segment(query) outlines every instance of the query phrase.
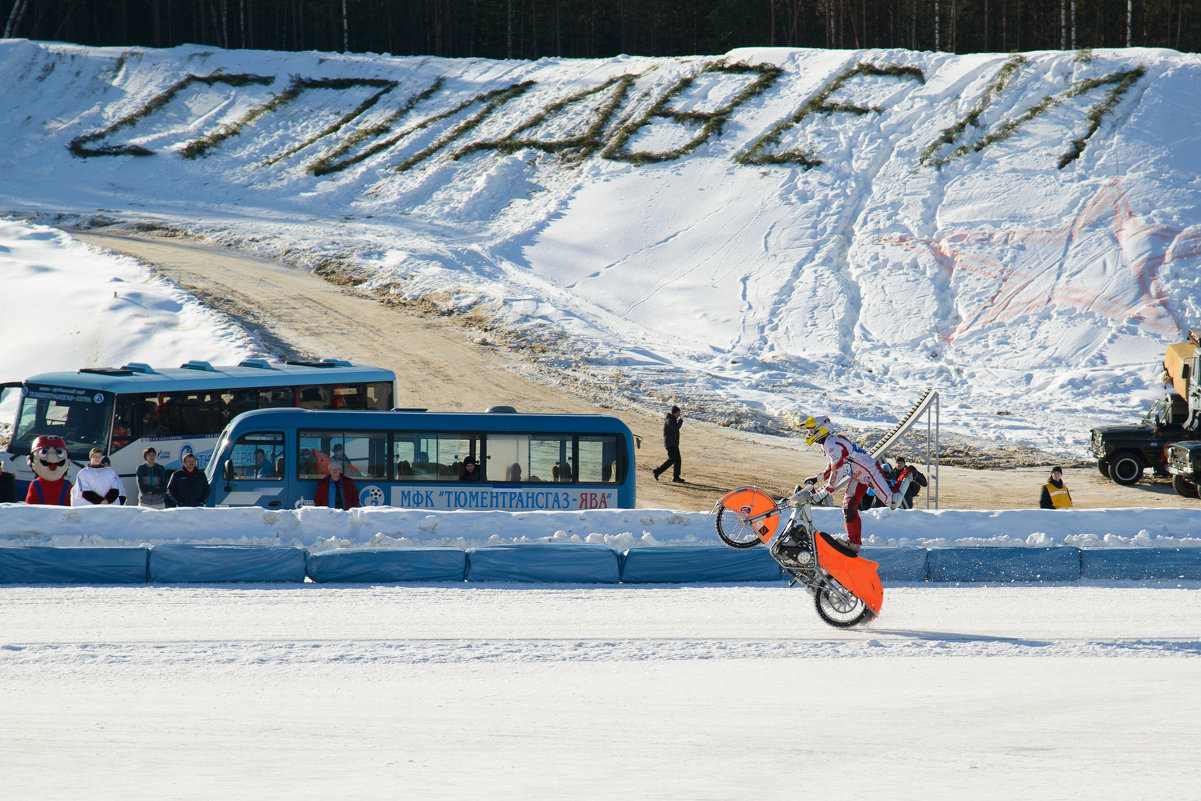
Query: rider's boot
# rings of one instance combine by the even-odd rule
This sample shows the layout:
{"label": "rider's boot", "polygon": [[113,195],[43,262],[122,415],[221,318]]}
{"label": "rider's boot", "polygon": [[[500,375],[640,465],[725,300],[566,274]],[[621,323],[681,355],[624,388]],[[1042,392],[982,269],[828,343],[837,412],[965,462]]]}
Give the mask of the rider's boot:
{"label": "rider's boot", "polygon": [[858,554],[861,548],[861,544],[850,542],[850,540],[845,537],[834,537],[840,547],[850,551],[855,554]]}

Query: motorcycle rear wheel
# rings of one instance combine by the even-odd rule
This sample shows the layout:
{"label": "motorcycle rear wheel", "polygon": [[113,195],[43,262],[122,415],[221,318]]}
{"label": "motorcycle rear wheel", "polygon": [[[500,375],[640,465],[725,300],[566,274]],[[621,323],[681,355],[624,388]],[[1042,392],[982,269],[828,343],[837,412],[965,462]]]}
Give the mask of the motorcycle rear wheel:
{"label": "motorcycle rear wheel", "polygon": [[720,539],[727,545],[734,548],[743,549],[750,548],[761,544],[761,539],[752,526],[746,522],[744,517],[723,506],[717,510],[715,522],[716,531]]}
{"label": "motorcycle rear wheel", "polygon": [[874,619],[874,613],[862,600],[840,588],[822,587],[815,594],[815,604],[818,615],[829,625],[840,628],[848,628]]}

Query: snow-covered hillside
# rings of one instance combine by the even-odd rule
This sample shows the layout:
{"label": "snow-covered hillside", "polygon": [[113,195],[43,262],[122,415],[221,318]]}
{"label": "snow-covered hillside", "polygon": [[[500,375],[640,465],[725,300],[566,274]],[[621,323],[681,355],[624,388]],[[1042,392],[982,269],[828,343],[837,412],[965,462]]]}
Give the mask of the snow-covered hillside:
{"label": "snow-covered hillside", "polygon": [[[551,342],[561,355],[545,365],[638,398],[678,398],[705,417],[771,428],[813,411],[861,424],[893,422],[928,385],[942,392],[941,423],[950,429],[1081,453],[1089,425],[1134,417],[1160,389],[1156,367],[1165,347],[1201,321],[1200,57],[1167,51],[1136,50],[967,56],[901,51],[742,50],[712,58],[495,61],[179,48],[166,51],[103,49],[9,40],[0,42],[0,211],[30,219],[152,221],[310,266],[355,268],[374,289],[492,311],[528,341]],[[10,313],[4,332],[29,321]]]}

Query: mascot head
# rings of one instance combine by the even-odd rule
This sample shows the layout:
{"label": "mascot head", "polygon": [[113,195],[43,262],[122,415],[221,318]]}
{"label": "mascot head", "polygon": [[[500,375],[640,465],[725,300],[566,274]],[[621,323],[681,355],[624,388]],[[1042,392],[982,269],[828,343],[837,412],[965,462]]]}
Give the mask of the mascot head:
{"label": "mascot head", "polygon": [[65,441],[61,437],[44,435],[38,437],[33,444],[29,458],[29,462],[33,471],[37,476],[50,481],[55,481],[64,477],[70,465]]}

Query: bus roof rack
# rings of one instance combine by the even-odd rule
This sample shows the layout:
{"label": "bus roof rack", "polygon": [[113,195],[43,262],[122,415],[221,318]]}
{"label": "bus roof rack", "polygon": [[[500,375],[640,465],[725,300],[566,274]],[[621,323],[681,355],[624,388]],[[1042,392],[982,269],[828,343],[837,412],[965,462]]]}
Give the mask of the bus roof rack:
{"label": "bus roof rack", "polygon": [[496,405],[485,408],[485,413],[499,413],[512,414],[516,413],[516,409],[512,406],[506,405]]}
{"label": "bus roof rack", "polygon": [[317,361],[293,360],[287,360],[284,364],[311,367],[348,367],[352,366],[349,361],[325,358]]}
{"label": "bus roof rack", "polygon": [[269,361],[265,359],[257,358],[249,358],[241,361],[238,365],[239,367],[243,367],[263,369],[273,369]]}
{"label": "bus roof rack", "polygon": [[104,367],[96,367],[82,368],[77,371],[80,373],[100,374],[102,375],[119,376],[132,375],[133,371],[126,366],[122,368]]}
{"label": "bus roof rack", "polygon": [[209,362],[197,360],[191,360],[181,365],[180,364],[180,369],[188,369],[201,371],[216,372],[212,365]]}

